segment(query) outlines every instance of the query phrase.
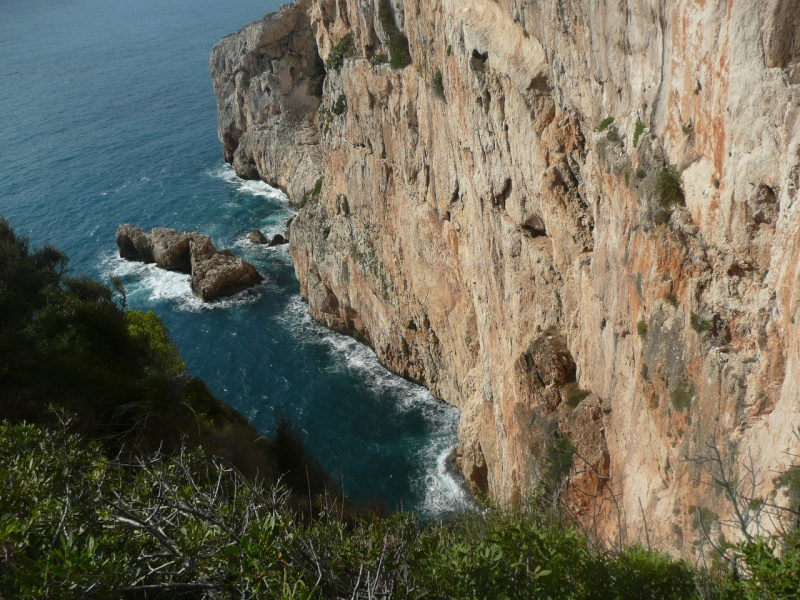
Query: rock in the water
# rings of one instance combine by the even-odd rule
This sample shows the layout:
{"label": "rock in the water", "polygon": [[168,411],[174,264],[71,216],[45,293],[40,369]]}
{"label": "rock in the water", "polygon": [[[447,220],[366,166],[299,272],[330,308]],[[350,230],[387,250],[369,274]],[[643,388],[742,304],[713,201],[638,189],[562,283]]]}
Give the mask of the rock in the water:
{"label": "rock in the water", "polygon": [[156,263],[159,267],[170,270],[175,270],[187,273],[191,273],[191,264],[189,243],[191,235],[182,234],[176,230],[162,227],[157,227],[152,230],[150,237],[152,244],[153,255]]}
{"label": "rock in the water", "polygon": [[129,224],[123,224],[117,229],[116,240],[122,258],[150,263],[154,262],[161,268],[191,273],[191,284],[193,292],[206,302],[220,297],[235,294],[261,282],[263,278],[251,263],[238,258],[229,250],[219,251],[207,235],[196,233],[181,233],[173,229],[157,227],[150,233]]}
{"label": "rock in the water", "polygon": [[256,229],[250,232],[248,236],[249,241],[254,244],[267,244],[267,239],[261,231]]}
{"label": "rock in the water", "polygon": [[119,247],[120,257],[129,260],[135,260],[147,263],[155,262],[153,251],[151,236],[142,229],[130,224],[123,224],[118,227],[116,235],[116,243]]}
{"label": "rock in the water", "polygon": [[271,247],[288,244],[288,240],[284,236],[280,234],[275,234],[267,246]]}
{"label": "rock in the water", "polygon": [[198,235],[190,241],[192,274],[191,283],[193,292],[203,300],[208,301],[221,297],[235,294],[261,282],[263,278],[252,264],[236,257],[229,251],[219,252],[208,237]]}

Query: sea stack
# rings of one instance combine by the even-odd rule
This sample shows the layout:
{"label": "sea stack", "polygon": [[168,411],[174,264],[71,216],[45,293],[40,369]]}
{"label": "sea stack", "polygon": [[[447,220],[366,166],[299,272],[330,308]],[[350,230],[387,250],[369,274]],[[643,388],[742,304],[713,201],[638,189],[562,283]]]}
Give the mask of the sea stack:
{"label": "sea stack", "polygon": [[208,302],[221,297],[233,295],[260,283],[264,279],[251,263],[237,257],[228,250],[218,251],[208,235],[196,233],[181,233],[173,229],[160,227],[154,228],[150,234],[138,227],[128,224],[123,224],[118,227],[115,240],[122,258],[155,264],[161,268],[183,272],[191,275],[191,287],[193,292],[204,301]]}

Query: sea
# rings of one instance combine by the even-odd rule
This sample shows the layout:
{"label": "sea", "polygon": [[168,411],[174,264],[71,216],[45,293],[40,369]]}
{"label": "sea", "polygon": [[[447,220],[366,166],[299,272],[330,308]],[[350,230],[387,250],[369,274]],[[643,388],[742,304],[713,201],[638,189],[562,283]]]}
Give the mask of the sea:
{"label": "sea", "polygon": [[[35,246],[51,243],[68,253],[73,274],[86,274],[107,282],[113,275],[122,277],[131,308],[157,313],[169,328],[192,373],[204,378],[214,393],[245,415],[265,437],[271,435],[282,418],[295,423],[311,452],[339,482],[345,495],[355,502],[414,512],[424,518],[438,518],[462,507],[467,498],[446,467],[446,458],[457,443],[458,411],[381,367],[371,349],[321,326],[310,318],[286,247],[255,246],[246,239],[250,230],[259,229],[268,237],[283,231],[293,213],[283,193],[261,182],[240,180],[224,161],[216,134],[216,103],[207,66],[211,48],[222,37],[278,8],[277,1],[263,0],[0,0],[0,214]],[[119,259],[114,240],[119,223],[132,223],[148,229],[157,226],[208,233],[219,248],[229,248],[258,267],[265,283],[232,298],[205,305],[190,292],[188,276]]]}

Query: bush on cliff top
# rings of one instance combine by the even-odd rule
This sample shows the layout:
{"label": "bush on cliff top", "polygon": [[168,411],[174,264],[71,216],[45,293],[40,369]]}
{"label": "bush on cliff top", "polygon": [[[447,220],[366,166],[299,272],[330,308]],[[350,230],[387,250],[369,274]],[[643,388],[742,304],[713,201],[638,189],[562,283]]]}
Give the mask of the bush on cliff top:
{"label": "bush on cliff top", "polygon": [[375,597],[488,598],[691,598],[696,577],[686,564],[634,547],[613,558],[593,551],[582,536],[572,528],[544,519],[539,506],[466,515],[449,523],[419,523],[410,516],[340,518],[337,504],[324,502],[316,520],[298,519],[283,490],[249,481],[222,459],[209,464],[200,453],[182,452],[169,456],[137,456],[121,462],[99,445],[61,428],[41,429],[31,425],[0,423],[0,482],[6,491],[0,498],[0,596],[24,598],[140,595],[144,597],[259,597],[312,598],[357,597],[369,587]]}

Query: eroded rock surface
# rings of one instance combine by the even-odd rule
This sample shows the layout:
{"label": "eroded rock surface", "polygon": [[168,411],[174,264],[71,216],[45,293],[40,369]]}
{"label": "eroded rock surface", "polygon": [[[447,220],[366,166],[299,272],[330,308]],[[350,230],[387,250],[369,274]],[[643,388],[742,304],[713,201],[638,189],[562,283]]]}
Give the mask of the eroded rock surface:
{"label": "eroded rock surface", "polygon": [[190,274],[192,291],[204,301],[211,301],[221,297],[235,294],[260,283],[264,279],[251,263],[236,257],[228,250],[219,251],[208,236],[197,233],[181,233],[173,229],[158,227],[147,233],[142,229],[129,224],[119,225],[116,235],[116,241],[122,258],[155,264],[164,269],[181,271]]}
{"label": "eroded rock surface", "polygon": [[[301,1],[219,42],[211,60],[224,153],[240,173],[281,185],[300,210],[290,229],[290,246],[301,288],[315,319],[370,343],[384,364],[461,408],[459,461],[472,486],[503,502],[522,497],[541,479],[554,476],[548,458],[570,441],[581,458],[568,478],[575,508],[611,536],[643,539],[645,526],[661,548],[684,555],[697,549],[696,507],[706,507],[725,521],[731,508],[720,499],[701,458],[715,445],[744,477],[736,457],[751,457],[759,472],[758,495],[776,492],[772,474],[781,471],[800,450],[792,429],[800,423],[800,205],[800,66],[796,4],[787,0],[738,0],[728,3],[664,2],[612,3],[590,0],[408,2],[400,0]],[[408,40],[413,64],[394,70],[383,59],[388,49],[386,6]],[[320,64],[335,56],[321,81]]]}

